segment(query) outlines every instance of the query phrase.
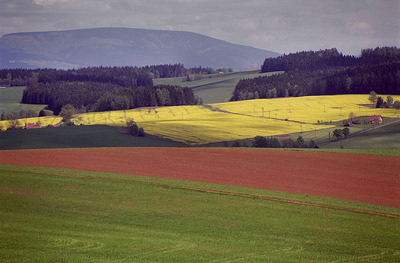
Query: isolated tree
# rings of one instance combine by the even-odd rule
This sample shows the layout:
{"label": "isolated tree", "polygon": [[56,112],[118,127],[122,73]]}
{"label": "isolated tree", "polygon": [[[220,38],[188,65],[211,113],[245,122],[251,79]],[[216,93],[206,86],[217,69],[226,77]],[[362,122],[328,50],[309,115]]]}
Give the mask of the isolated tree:
{"label": "isolated tree", "polygon": [[393,108],[398,109],[400,109],[400,101],[395,101],[393,104]]}
{"label": "isolated tree", "polygon": [[393,97],[391,96],[387,96],[386,102],[388,106],[389,107],[393,105],[394,101]]}
{"label": "isolated tree", "polygon": [[343,139],[344,133],[343,135],[343,130],[341,129],[337,129],[333,131],[333,136],[336,137],[337,140],[341,139],[342,137]]}
{"label": "isolated tree", "polygon": [[296,141],[300,148],[304,147],[305,146],[305,142],[302,136],[299,136]]}
{"label": "isolated tree", "polygon": [[375,91],[371,91],[370,94],[369,98],[368,98],[370,102],[375,104],[377,100],[377,93]]}
{"label": "isolated tree", "polygon": [[63,116],[63,121],[65,121],[70,120],[75,113],[75,107],[70,104],[66,104],[68,105],[63,106],[59,114],[62,118]]}
{"label": "isolated tree", "polygon": [[383,106],[384,102],[382,97],[380,96],[378,96],[377,99],[376,104],[376,108],[381,108]]}
{"label": "isolated tree", "polygon": [[350,133],[350,129],[346,127],[345,129],[344,127],[343,131],[342,129],[344,137],[347,138],[347,137]]}
{"label": "isolated tree", "polygon": [[145,133],[143,128],[139,128],[137,134],[137,136],[141,137],[145,137]]}
{"label": "isolated tree", "polygon": [[312,148],[319,148],[313,139],[311,139],[309,143],[309,147]]}
{"label": "isolated tree", "polygon": [[44,110],[43,108],[39,113],[39,117],[43,117],[47,115],[45,111]]}
{"label": "isolated tree", "polygon": [[353,122],[356,117],[356,115],[352,112],[351,111],[348,118],[348,122],[350,123],[354,123]]}
{"label": "isolated tree", "polygon": [[139,129],[138,125],[136,123],[132,118],[128,118],[126,122],[128,129],[128,133],[132,135],[138,135]]}

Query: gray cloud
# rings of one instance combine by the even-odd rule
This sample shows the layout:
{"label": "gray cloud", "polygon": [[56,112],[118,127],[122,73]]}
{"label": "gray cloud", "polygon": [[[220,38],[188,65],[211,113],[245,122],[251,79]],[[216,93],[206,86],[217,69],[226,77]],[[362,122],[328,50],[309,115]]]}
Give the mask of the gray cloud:
{"label": "gray cloud", "polygon": [[179,30],[195,32],[239,44],[285,53],[303,50],[315,50],[334,47],[346,54],[358,54],[362,48],[369,48],[385,45],[399,45],[400,41],[399,31],[400,25],[400,0],[247,0],[222,0],[216,1],[194,0],[42,0],[1,0],[0,5],[0,34],[19,32],[58,30],[99,27],[130,27],[154,29]]}

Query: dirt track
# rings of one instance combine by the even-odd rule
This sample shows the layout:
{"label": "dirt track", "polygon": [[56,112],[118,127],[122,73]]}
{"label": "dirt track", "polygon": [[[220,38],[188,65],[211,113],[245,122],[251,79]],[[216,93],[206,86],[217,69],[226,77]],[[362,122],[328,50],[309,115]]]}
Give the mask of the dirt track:
{"label": "dirt track", "polygon": [[400,208],[400,178],[398,174],[400,167],[400,157],[379,156],[356,154],[344,154],[320,152],[306,152],[241,149],[173,148],[95,148],[91,149],[42,150],[0,151],[0,163],[20,165],[62,168],[91,171],[108,172],[195,181],[248,187],[252,188],[328,197]]}

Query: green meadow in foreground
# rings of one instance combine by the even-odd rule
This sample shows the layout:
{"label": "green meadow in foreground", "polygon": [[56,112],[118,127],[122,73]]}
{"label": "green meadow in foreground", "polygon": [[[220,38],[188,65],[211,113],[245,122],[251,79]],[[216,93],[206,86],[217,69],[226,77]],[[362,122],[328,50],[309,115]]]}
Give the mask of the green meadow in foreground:
{"label": "green meadow in foreground", "polygon": [[[399,229],[399,218],[322,208],[262,199],[255,197],[245,197],[182,188],[186,185],[190,187],[198,186],[203,188],[208,185],[172,180],[148,179],[144,177],[54,169],[0,165],[0,234],[0,262],[216,262],[400,262]],[[365,208],[391,211],[398,215],[398,209],[360,205]],[[242,192],[246,189],[223,186],[223,190]],[[332,205],[342,205],[340,201],[330,200]],[[288,198],[297,196],[280,194]]]}

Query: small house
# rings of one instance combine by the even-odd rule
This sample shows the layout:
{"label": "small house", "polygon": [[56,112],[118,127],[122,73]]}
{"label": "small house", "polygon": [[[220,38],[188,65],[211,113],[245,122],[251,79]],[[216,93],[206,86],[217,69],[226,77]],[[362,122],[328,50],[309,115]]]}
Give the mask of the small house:
{"label": "small house", "polygon": [[42,127],[33,123],[26,123],[25,125],[25,129],[37,129]]}
{"label": "small house", "polygon": [[373,124],[379,124],[383,123],[383,119],[381,115],[372,115],[369,120],[370,123]]}

